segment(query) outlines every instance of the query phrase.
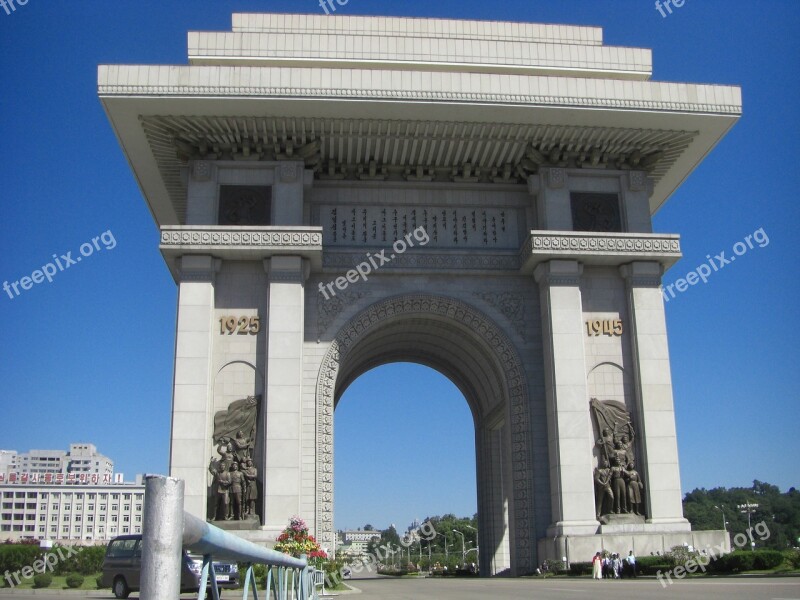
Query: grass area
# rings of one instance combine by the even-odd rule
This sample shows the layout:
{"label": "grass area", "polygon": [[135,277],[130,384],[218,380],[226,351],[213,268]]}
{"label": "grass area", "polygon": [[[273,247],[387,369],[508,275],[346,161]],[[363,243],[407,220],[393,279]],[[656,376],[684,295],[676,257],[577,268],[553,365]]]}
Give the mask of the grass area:
{"label": "grass area", "polygon": [[[16,589],[22,589],[26,590],[33,589],[33,578],[25,579],[20,576],[20,585],[9,586],[7,580],[0,578],[0,587],[5,588],[13,587]],[[85,575],[83,585],[77,589],[88,590],[97,590],[97,579],[102,573],[98,573],[91,575]],[[41,589],[51,589],[55,590],[62,589],[69,589],[66,583],[67,575],[59,576],[55,574],[49,587]],[[16,581],[12,577],[12,582]]]}

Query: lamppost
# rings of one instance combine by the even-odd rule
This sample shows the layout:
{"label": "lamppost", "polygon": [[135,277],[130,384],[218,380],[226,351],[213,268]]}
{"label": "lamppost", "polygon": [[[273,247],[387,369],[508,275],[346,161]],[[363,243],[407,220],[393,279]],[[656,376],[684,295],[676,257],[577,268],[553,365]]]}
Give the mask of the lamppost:
{"label": "lamppost", "polygon": [[462,544],[462,567],[465,562],[466,551],[465,548],[465,538],[463,533],[457,530],[453,529],[452,531],[457,534],[461,536]]}
{"label": "lamppost", "polygon": [[714,505],[714,508],[721,511],[722,515],[723,523],[723,528],[727,533],[727,526],[726,528],[727,523],[725,518],[724,509],[724,505],[721,505],[721,509],[719,506]]}
{"label": "lamppost", "polygon": [[444,539],[445,560],[445,562],[448,562],[448,548],[447,539],[446,535],[441,533],[437,533],[437,535],[442,536]]}
{"label": "lamppost", "polygon": [[759,504],[755,503],[744,503],[746,504],[736,505],[742,514],[746,513],[748,517],[748,533],[750,537],[751,541],[751,551],[754,551],[755,543],[752,539],[751,516],[755,509],[759,508]]}
{"label": "lamppost", "polygon": [[474,549],[476,552],[476,562],[479,562],[479,548],[478,531],[476,528],[469,525],[465,525],[465,528],[475,531],[476,535],[476,546]]}

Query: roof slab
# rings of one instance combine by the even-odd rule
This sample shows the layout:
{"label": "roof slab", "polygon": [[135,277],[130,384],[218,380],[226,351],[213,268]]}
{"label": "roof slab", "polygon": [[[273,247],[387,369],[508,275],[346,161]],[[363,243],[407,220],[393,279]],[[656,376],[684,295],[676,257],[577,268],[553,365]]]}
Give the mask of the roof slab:
{"label": "roof slab", "polygon": [[[483,62],[487,72],[474,72],[454,55],[444,62],[417,56],[399,64],[383,53],[371,67],[363,64],[370,51],[383,52],[380,46],[361,44],[361,56],[347,56],[351,31],[404,33],[409,40],[430,35],[431,26],[446,34],[472,36],[474,45],[491,34],[519,45],[546,38],[551,48],[565,39],[587,51],[582,57],[600,56],[596,29],[462,21],[336,17],[300,15],[234,15],[234,22],[261,40],[282,23],[301,45],[287,49],[274,44],[265,49],[227,47],[237,37],[225,34],[213,43],[232,63],[185,66],[99,66],[98,93],[158,224],[173,225],[185,223],[186,192],[180,171],[193,159],[244,160],[303,160],[317,179],[429,180],[456,183],[521,185],[542,166],[557,166],[646,170],[654,182],[650,210],[655,212],[735,123],[742,111],[739,87],[655,82],[622,78],[597,59],[593,75],[532,74],[544,61],[512,61],[499,50]],[[323,27],[346,40],[328,59],[312,55],[302,41],[311,29]],[[577,69],[575,62],[550,66]],[[307,60],[306,67],[283,62]],[[493,68],[502,55],[506,64]]]}

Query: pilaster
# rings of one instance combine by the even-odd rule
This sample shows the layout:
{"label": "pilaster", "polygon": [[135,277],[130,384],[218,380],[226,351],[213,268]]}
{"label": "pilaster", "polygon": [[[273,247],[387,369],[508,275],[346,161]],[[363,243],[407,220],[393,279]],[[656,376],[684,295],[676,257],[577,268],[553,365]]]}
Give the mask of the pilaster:
{"label": "pilaster", "polygon": [[282,530],[290,516],[301,513],[302,371],[304,328],[304,283],[309,274],[309,262],[298,256],[275,256],[263,262],[269,276],[267,369],[266,378],[266,418],[264,422],[265,462],[263,509],[265,529],[276,534]]}
{"label": "pilaster", "polygon": [[641,261],[619,267],[626,282],[629,306],[631,343],[635,378],[636,399],[639,418],[637,429],[640,433],[642,457],[644,462],[640,469],[644,480],[648,522],[655,524],[674,524],[673,529],[689,531],[689,525],[683,516],[672,386],[664,307],[660,288],[662,269],[660,263]]}
{"label": "pilaster", "polygon": [[552,536],[570,534],[594,534],[598,526],[594,512],[594,501],[592,455],[593,436],[590,419],[586,380],[580,285],[582,265],[576,261],[564,260],[552,260],[536,266],[534,276],[540,287],[545,373],[545,386],[550,462],[552,522],[547,535]]}
{"label": "pilaster", "polygon": [[[222,261],[207,255],[196,255],[179,258],[179,284],[170,457],[170,476],[185,479],[185,507],[188,512],[205,521],[208,478],[206,467],[210,459],[210,448],[207,440],[211,435],[212,425],[209,420],[213,379],[211,360],[212,352],[212,322],[214,311],[214,279]],[[202,463],[197,457],[203,457]]]}

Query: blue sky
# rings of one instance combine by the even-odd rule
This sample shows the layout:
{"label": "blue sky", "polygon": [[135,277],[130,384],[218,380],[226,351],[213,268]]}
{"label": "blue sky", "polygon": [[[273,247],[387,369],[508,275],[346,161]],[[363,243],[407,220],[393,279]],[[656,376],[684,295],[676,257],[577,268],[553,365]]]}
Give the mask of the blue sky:
{"label": "blue sky", "polygon": [[[187,30],[228,30],[232,11],[319,12],[316,1],[99,1],[61,2],[30,0],[9,16],[0,8],[0,281],[15,281],[51,260],[110,230],[117,245],[98,243],[89,256],[12,300],[0,290],[0,449],[66,448],[70,441],[92,441],[130,477],[139,472],[163,472],[167,468],[176,289],[159,253],[157,231],[96,97],[96,67],[98,63],[185,64]],[[762,227],[770,243],[752,250],[667,304],[683,488],[747,485],[756,477],[786,488],[798,484],[800,405],[796,308],[798,295],[797,243],[799,178],[796,163],[800,58],[800,5],[793,0],[761,2],[689,0],[664,19],[650,1],[453,2],[350,0],[336,14],[370,14],[510,20],[603,26],[606,44],[653,48],[655,80],[742,85],[745,116],[655,216],[656,231],[681,233],[684,257],[664,278],[669,284],[723,250],[730,256],[734,244]],[[368,373],[350,387],[336,415],[336,526],[407,524],[412,518],[448,511],[466,515],[476,510],[471,418],[465,402],[451,383],[431,370],[399,364]]]}

